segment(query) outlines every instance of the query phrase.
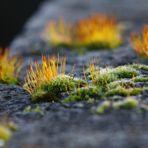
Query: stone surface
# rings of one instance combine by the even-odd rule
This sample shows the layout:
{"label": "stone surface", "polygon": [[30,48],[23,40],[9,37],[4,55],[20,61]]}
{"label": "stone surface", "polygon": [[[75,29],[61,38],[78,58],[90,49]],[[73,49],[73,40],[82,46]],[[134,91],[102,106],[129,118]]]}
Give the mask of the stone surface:
{"label": "stone surface", "polygon": [[[76,67],[75,73],[78,75],[82,72],[82,65],[86,65],[91,59],[96,58],[100,66],[115,66],[133,63],[143,63],[148,64],[148,62],[139,59],[130,46],[129,39],[130,32],[133,30],[137,31],[147,22],[148,12],[147,6],[148,2],[147,0],[103,0],[56,0],[54,1],[46,1],[34,16],[30,18],[24,28],[23,32],[14,39],[10,46],[12,49],[13,54],[22,55],[24,59],[24,63],[20,78],[21,82],[23,82],[25,71],[31,60],[36,60],[40,61],[42,54],[58,53],[65,54],[68,58],[68,67],[67,71],[71,72],[74,63]],[[69,104],[65,106],[59,103],[32,103],[30,100],[30,95],[18,86],[9,86],[0,84],[0,116],[5,113],[18,125],[18,129],[14,134],[7,146],[11,148],[91,148],[108,148],[106,147],[115,148],[133,148],[138,147],[143,148],[147,148],[148,144],[148,112],[126,111],[114,111],[101,115],[97,115],[91,112],[91,108],[94,104],[89,104],[84,102]],[[51,49],[49,44],[43,40],[42,35],[43,30],[47,22],[51,19],[56,19],[60,16],[64,16],[65,18],[73,21],[82,17],[95,13],[96,12],[103,12],[115,15],[121,21],[129,21],[132,25],[126,33],[126,42],[120,47],[112,51],[104,50],[98,50],[86,52],[83,54],[79,54],[76,52],[69,49]],[[25,106],[31,105],[34,109],[37,105],[40,107],[43,113],[28,113],[24,112]],[[144,92],[141,96],[137,96],[147,102],[148,102],[148,93]]]}

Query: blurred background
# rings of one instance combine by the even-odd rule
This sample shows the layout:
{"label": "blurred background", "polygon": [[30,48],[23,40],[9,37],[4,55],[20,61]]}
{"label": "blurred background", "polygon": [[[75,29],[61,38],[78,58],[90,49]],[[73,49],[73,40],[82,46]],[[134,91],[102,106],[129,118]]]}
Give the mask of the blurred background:
{"label": "blurred background", "polygon": [[[143,21],[145,25],[148,21],[148,0],[0,0],[0,47],[4,47],[8,46],[17,34],[20,34],[21,30],[22,30],[25,23],[37,10],[41,5],[42,2],[46,1],[44,7],[43,5],[44,9],[40,14],[40,18],[34,18],[40,20],[45,25],[47,21],[52,18],[57,18],[62,16],[65,18],[69,18],[73,20],[86,16],[93,13],[102,12],[107,14],[111,14],[115,16],[120,20],[132,21],[138,23],[142,22]],[[42,27],[43,29],[43,24]]]}
{"label": "blurred background", "polygon": [[12,41],[16,34],[18,34],[22,29],[24,24],[29,16],[31,16],[39,6],[39,4],[44,0],[0,0],[0,47],[5,47]]}

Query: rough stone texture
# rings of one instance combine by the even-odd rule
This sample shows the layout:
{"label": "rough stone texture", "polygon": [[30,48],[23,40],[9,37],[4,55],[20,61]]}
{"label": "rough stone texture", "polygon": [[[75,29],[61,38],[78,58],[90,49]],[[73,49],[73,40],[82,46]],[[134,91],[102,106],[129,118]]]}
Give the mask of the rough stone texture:
{"label": "rough stone texture", "polygon": [[[24,28],[23,32],[17,37],[13,41],[10,46],[12,49],[13,54],[23,55],[24,59],[24,65],[21,73],[20,80],[23,81],[25,70],[28,66],[31,60],[40,60],[43,53],[47,54],[60,52],[68,56],[68,72],[70,72],[74,63],[77,67],[75,73],[79,75],[82,71],[82,65],[88,63],[93,57],[97,58],[98,62],[101,66],[105,66],[109,65],[114,66],[122,65],[132,63],[143,63],[148,64],[147,61],[143,61],[138,58],[131,48],[128,39],[129,39],[130,31],[134,30],[137,31],[146,23],[148,17],[147,0],[80,0],[56,0],[52,1],[46,1],[34,16],[30,18]],[[34,104],[30,102],[30,95],[21,88],[16,86],[9,86],[0,84],[0,115],[7,113],[10,118],[18,124],[18,129],[14,134],[7,146],[11,148],[85,148],[104,148],[108,147],[113,148],[148,148],[148,112],[124,111],[114,111],[101,115],[93,114],[90,109],[94,104],[88,104],[84,102],[71,104],[64,106],[58,103],[38,103]],[[98,11],[116,15],[119,20],[124,21],[128,21],[132,24],[132,28],[129,29],[126,35],[126,42],[120,47],[112,51],[102,50],[104,51],[95,51],[87,52],[82,55],[78,55],[78,53],[67,49],[52,50],[46,41],[43,40],[41,35],[45,25],[50,19],[56,19],[60,16],[64,16],[66,19],[75,20],[85,16],[87,16]],[[34,113],[26,113],[22,110],[28,105],[34,106],[39,105],[44,114]],[[144,92],[141,96],[137,96],[148,103],[148,93]]]}

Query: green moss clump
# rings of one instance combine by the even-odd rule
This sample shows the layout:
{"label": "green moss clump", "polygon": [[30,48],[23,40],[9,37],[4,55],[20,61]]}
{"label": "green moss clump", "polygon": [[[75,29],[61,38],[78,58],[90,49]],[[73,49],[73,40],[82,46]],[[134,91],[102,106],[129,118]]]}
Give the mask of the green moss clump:
{"label": "green moss clump", "polygon": [[140,76],[136,76],[138,77],[134,77],[133,80],[135,82],[148,82],[148,77]]}
{"label": "green moss clump", "polygon": [[59,77],[55,79],[45,83],[38,89],[36,91],[32,96],[32,100],[35,101],[57,101],[61,95],[63,93],[70,92],[68,91],[73,91],[75,88],[80,87],[87,84],[86,83],[86,82],[82,80],[78,79],[75,79],[69,76],[65,76],[67,75],[63,76],[59,76]]}
{"label": "green moss clump", "polygon": [[128,90],[123,87],[119,86],[116,88],[115,88],[108,90],[105,94],[105,96],[110,97],[108,96],[113,96],[117,95],[122,96],[128,96],[129,95]]}
{"label": "green moss clump", "polygon": [[120,80],[112,82],[107,85],[108,90],[116,88],[121,86],[122,87],[127,88],[131,88],[135,86],[134,82],[133,82],[129,80],[123,80],[125,79],[121,80]]}
{"label": "green moss clump", "polygon": [[[123,97],[121,96],[135,96],[141,94],[143,91],[148,90],[148,87],[143,87],[141,88],[136,86],[135,82],[141,81],[142,82],[147,82],[147,77],[142,76],[140,75],[141,73],[140,69],[133,65],[121,66],[120,66],[116,68],[109,68],[111,67],[105,68],[103,68],[95,67],[92,63],[85,73],[85,76],[89,79],[87,80],[91,80],[88,85],[80,88],[76,88],[67,98],[63,100],[63,103],[79,101],[87,101],[93,99],[95,100],[100,99],[104,99],[106,96],[106,100],[103,103],[99,105],[95,111],[98,113],[103,113],[110,108],[119,109],[132,109],[137,107],[138,105],[138,100],[136,100],[132,98],[128,98],[122,101]],[[143,66],[139,66],[141,67],[147,69]]]}
{"label": "green moss clump", "polygon": [[0,125],[0,140],[4,141],[5,142],[9,140],[11,136],[11,131],[9,130],[10,129],[4,126]]}
{"label": "green moss clump", "polygon": [[[87,68],[84,72],[84,73],[88,80],[92,80],[90,72],[90,68]],[[95,76],[99,75],[100,71],[101,68],[97,66],[95,66]]]}
{"label": "green moss clump", "polygon": [[97,107],[96,112],[97,113],[101,114],[104,113],[111,108],[116,109],[114,110],[124,109],[129,110],[134,109],[138,107],[138,101],[136,99],[129,97],[123,100],[117,101],[115,103],[115,101],[111,103],[111,102],[107,100],[102,103],[102,104]]}
{"label": "green moss clump", "polygon": [[107,84],[114,81],[118,79],[118,77],[114,74],[110,68],[105,68],[107,69],[102,69],[99,74],[100,75],[96,76],[95,84],[102,87],[106,87]]}
{"label": "green moss clump", "polygon": [[12,134],[12,132],[16,131],[17,127],[16,126],[13,122],[9,122],[7,120],[5,124],[5,121],[3,124],[3,121],[1,125],[0,123],[0,141],[4,142],[2,143],[4,144],[11,138]]}
{"label": "green moss clump", "polygon": [[143,91],[148,90],[148,87],[145,87],[141,88],[134,88],[129,90],[129,95],[130,95],[133,96],[131,95],[135,96],[141,94]]}
{"label": "green moss clump", "polygon": [[140,72],[131,66],[120,66],[118,67],[113,70],[113,72],[117,77],[121,79],[122,78],[132,78],[132,77],[140,75]]}
{"label": "green moss clump", "polygon": [[62,101],[65,103],[79,101],[87,100],[96,98],[100,98],[102,96],[102,92],[98,87],[94,86],[87,86],[89,87],[78,88],[76,91],[72,92],[72,94]]}
{"label": "green moss clump", "polygon": [[[102,69],[97,67],[96,67],[94,72],[93,70],[93,76],[94,78],[93,83],[98,86],[105,87],[106,87],[106,85],[112,82],[126,78],[132,78],[136,76],[139,76],[140,74],[140,72],[131,66],[132,67],[128,66],[120,66],[116,68],[110,68],[110,67]],[[90,78],[91,80],[91,74],[90,69],[87,69],[86,73],[85,73],[89,80]]]}
{"label": "green moss clump", "polygon": [[121,86],[117,86],[119,87],[108,90],[105,94],[105,96],[113,96],[117,95],[122,96],[134,96],[138,95],[143,92],[143,91],[148,89],[147,87],[141,88],[135,88],[137,87],[133,88],[125,88]]}
{"label": "green moss clump", "polygon": [[102,104],[97,107],[96,112],[97,113],[103,114],[101,113],[103,113],[110,108],[111,104],[111,102],[109,101],[104,101]]}
{"label": "green moss clump", "polygon": [[13,85],[18,84],[18,79],[13,76],[7,76],[9,77],[5,76],[4,78],[0,80],[0,83],[7,84],[12,84]]}
{"label": "green moss clump", "polygon": [[37,106],[33,108],[31,106],[27,106],[26,108],[25,106],[24,112],[28,113],[32,112],[42,114],[43,115],[44,114],[40,106]]}
{"label": "green moss clump", "polygon": [[116,109],[133,109],[137,107],[138,105],[138,101],[136,99],[130,98],[126,98],[126,99],[122,101],[118,101],[113,103],[113,108]]}
{"label": "green moss clump", "polygon": [[139,69],[143,70],[148,71],[148,65],[140,64],[131,64],[133,65],[128,65],[138,70],[141,70]]}

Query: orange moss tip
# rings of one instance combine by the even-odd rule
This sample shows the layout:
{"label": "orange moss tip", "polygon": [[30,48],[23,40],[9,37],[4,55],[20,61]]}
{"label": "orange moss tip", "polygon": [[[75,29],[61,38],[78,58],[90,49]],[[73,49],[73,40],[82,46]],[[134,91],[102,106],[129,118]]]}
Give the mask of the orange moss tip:
{"label": "orange moss tip", "polygon": [[131,36],[131,43],[133,47],[137,54],[143,57],[144,57],[148,58],[148,25],[145,25],[141,34],[139,35],[136,33],[132,33]]}
{"label": "orange moss tip", "polygon": [[[49,41],[54,45],[61,44],[63,43],[68,45],[71,44],[72,40],[71,39],[71,33],[70,33],[72,26],[72,24],[70,23],[65,22],[63,18],[60,18],[58,22],[52,21],[50,21],[47,25],[46,30],[45,28],[45,33],[47,40],[51,40]],[[50,38],[49,36],[50,33]]]}
{"label": "orange moss tip", "polygon": [[[36,61],[33,66],[31,63],[30,66],[29,70],[27,70],[26,75],[24,87],[30,94],[32,94],[44,84],[47,82],[51,82],[50,81],[55,79],[60,75],[65,75],[66,65],[66,59],[67,58],[63,57],[60,59],[58,55],[57,59],[55,56],[49,57],[42,56],[42,62],[40,66]],[[60,68],[59,66],[60,63]]]}
{"label": "orange moss tip", "polygon": [[59,20],[59,22],[50,21],[45,31],[47,33],[45,33],[47,38],[51,43],[53,45],[63,45],[68,46],[75,47],[100,48],[112,48],[116,47],[122,42],[121,33],[121,32],[116,21],[114,17],[110,17],[105,15],[99,14],[101,15],[96,15],[86,18],[80,20],[75,23],[69,23],[66,22],[62,19]]}
{"label": "orange moss tip", "polygon": [[121,38],[118,27],[117,28],[117,23],[114,17],[110,17],[105,15],[96,15],[89,17],[90,18],[83,19],[78,22],[77,23],[75,28],[74,29],[74,37],[76,38],[76,42],[82,42],[86,44],[97,43],[109,43],[111,47],[114,44],[111,44],[110,40],[116,42],[118,39],[118,42],[121,41]]}
{"label": "orange moss tip", "polygon": [[18,58],[14,56],[12,58],[10,55],[10,50],[8,49],[2,49],[1,47],[0,52],[0,81],[1,83],[14,84],[18,82],[18,76],[20,71],[22,67],[22,63],[20,59],[19,61]]}

